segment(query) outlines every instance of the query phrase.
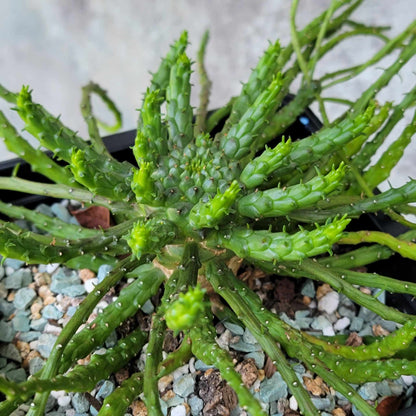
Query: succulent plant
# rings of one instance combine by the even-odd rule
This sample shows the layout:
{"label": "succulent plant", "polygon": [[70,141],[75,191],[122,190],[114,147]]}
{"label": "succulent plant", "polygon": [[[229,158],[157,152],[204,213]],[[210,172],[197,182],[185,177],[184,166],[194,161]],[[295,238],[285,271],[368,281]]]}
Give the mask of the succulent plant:
{"label": "succulent plant", "polygon": [[[29,416],[42,415],[50,390],[86,392],[134,359],[147,342],[146,364],[142,373],[135,373],[106,398],[98,415],[123,415],[130,403],[142,393],[149,415],[161,416],[158,380],[194,356],[215,367],[235,391],[241,405],[253,416],[266,415],[260,404],[243,383],[228,352],[216,343],[215,319],[243,324],[254,336],[290,388],[303,415],[320,415],[292,367],[295,358],[353,403],[365,416],[378,414],[350,385],[416,374],[413,339],[416,335],[416,317],[387,306],[356,286],[365,286],[416,296],[416,284],[355,270],[395,253],[416,260],[416,225],[402,215],[415,213],[416,181],[411,179],[403,186],[378,193],[374,189],[385,179],[401,157],[416,128],[415,117],[386,151],[376,153],[394,126],[403,118],[403,112],[415,103],[416,87],[409,91],[399,103],[380,104],[375,98],[416,52],[416,21],[393,39],[386,38],[385,29],[351,21],[351,14],[362,0],[333,0],[329,9],[298,32],[295,25],[297,1],[292,2],[292,42],[283,48],[278,41],[270,44],[237,97],[218,110],[208,113],[209,81],[203,64],[208,35],[203,38],[197,61],[201,84],[201,100],[195,116],[190,103],[191,60],[186,56],[187,36],[185,31],[172,46],[154,74],[142,102],[133,152],[138,165],[115,160],[104,146],[91,105],[91,94],[101,97],[120,123],[121,116],[103,89],[92,83],[84,87],[81,110],[88,125],[89,143],[32,100],[31,90],[24,86],[18,94],[0,86],[0,95],[13,105],[28,131],[52,154],[33,148],[0,112],[0,132],[8,148],[30,164],[33,170],[49,180],[42,183],[11,177],[0,177],[0,188],[78,201],[86,206],[97,205],[110,209],[114,223],[109,229],[89,229],[54,219],[26,208],[0,203],[0,212],[12,218],[27,219],[44,233],[25,230],[12,221],[0,221],[0,255],[23,260],[29,264],[57,263],[96,270],[101,264],[111,264],[114,270],[85,298],[60,334],[43,369],[20,384],[0,377],[0,390],[7,397],[0,405],[0,415],[9,415],[19,404],[30,400]],[[367,345],[353,347],[342,345],[339,340],[317,337],[290,326],[262,304],[261,300],[235,273],[236,258],[241,265],[253,265],[271,275],[311,279],[329,284],[333,289],[381,316],[403,325],[399,330]],[[316,79],[314,70],[320,59],[345,39],[357,35],[375,36],[385,41],[381,50],[362,65],[346,68]],[[326,113],[324,92],[328,86],[353,78],[385,56],[398,52],[398,58],[355,100],[335,99],[347,107],[344,114],[331,122]],[[149,333],[137,328],[103,354],[93,354],[114,330],[156,295],[160,295]],[[410,229],[397,237],[376,231],[347,231],[350,220],[365,213],[381,211]],[[312,102],[318,102],[324,124],[321,129],[303,139],[281,136]],[[103,296],[127,277],[129,282],[95,320],[79,330]],[[171,329],[182,344],[162,360],[163,341]],[[333,256],[333,245],[353,244],[370,243]],[[295,79],[301,77],[301,85],[290,102],[282,105]],[[76,364],[91,353],[89,364]]]}

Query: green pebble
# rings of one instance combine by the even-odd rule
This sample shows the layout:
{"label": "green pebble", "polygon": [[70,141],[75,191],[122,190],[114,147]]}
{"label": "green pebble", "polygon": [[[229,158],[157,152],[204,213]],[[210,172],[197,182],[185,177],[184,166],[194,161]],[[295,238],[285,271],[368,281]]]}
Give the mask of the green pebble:
{"label": "green pebble", "polygon": [[13,305],[14,305],[16,309],[24,310],[25,309],[33,302],[36,297],[36,293],[33,289],[29,288],[21,288],[16,292],[15,297],[13,301]]}

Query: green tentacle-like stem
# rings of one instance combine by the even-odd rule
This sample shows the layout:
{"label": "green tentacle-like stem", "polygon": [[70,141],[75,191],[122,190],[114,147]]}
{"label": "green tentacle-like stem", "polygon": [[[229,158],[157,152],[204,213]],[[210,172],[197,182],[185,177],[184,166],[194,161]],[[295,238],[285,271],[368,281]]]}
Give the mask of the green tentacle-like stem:
{"label": "green tentacle-like stem", "polygon": [[234,368],[234,364],[228,352],[220,348],[215,341],[215,329],[212,323],[212,315],[206,310],[206,315],[200,320],[199,324],[190,329],[189,333],[192,344],[192,351],[197,358],[209,365],[213,365],[218,368],[222,377],[226,380],[236,393],[238,397],[240,406],[247,410],[253,416],[266,416],[259,403],[254,398],[247,387],[243,383],[241,377]]}
{"label": "green tentacle-like stem", "polygon": [[[100,283],[94,289],[84,300],[75,313],[72,318],[65,326],[58,337],[55,343],[51,353],[42,370],[40,378],[46,380],[50,379],[57,374],[59,363],[66,347],[82,323],[86,321],[94,308],[106,293],[125,275],[126,271],[134,269],[138,265],[138,261],[127,257],[125,260],[120,261],[119,265]],[[45,408],[48,397],[48,393],[39,393],[35,395],[33,405],[28,412],[28,416],[40,416],[45,413]]]}
{"label": "green tentacle-like stem", "polygon": [[123,202],[115,202],[103,196],[98,195],[86,190],[65,185],[40,183],[14,177],[0,177],[0,189],[17,191],[25,193],[63,199],[74,199],[89,205],[95,204],[108,208],[114,212],[128,212],[137,209],[136,204],[127,204]]}
{"label": "green tentacle-like stem", "polygon": [[356,232],[349,232],[344,235],[338,242],[340,244],[349,244],[372,243],[377,243],[388,247],[395,252],[399,253],[403,257],[409,258],[415,260],[416,260],[416,244],[411,242],[398,239],[389,234],[383,232],[373,231],[358,231]]}
{"label": "green tentacle-like stem", "polygon": [[134,373],[127,379],[115,390],[110,395],[105,398],[102,406],[98,413],[98,416],[124,416],[127,408],[137,397],[142,390],[143,382],[143,373]]}

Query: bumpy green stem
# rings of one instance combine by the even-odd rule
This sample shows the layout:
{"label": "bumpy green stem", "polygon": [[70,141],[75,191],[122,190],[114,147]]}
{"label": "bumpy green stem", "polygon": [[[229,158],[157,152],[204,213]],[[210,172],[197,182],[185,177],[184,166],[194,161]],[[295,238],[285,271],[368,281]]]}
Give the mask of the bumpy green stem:
{"label": "bumpy green stem", "polygon": [[416,244],[411,242],[398,239],[389,234],[383,232],[373,231],[359,231],[355,232],[349,232],[344,235],[338,242],[340,244],[359,244],[364,242],[369,243],[377,243],[388,247],[392,250],[398,253],[403,257],[409,258],[415,260],[416,260]]}
{"label": "bumpy green stem", "polygon": [[98,416],[124,416],[127,408],[129,406],[142,390],[143,380],[143,373],[134,373],[127,379],[120,386],[104,399],[103,405],[98,413]]}
{"label": "bumpy green stem", "polygon": [[46,231],[52,232],[54,236],[61,238],[72,239],[95,237],[102,236],[102,231],[85,228],[79,225],[71,224],[65,222],[56,217],[51,217],[40,212],[35,211],[22,207],[4,203],[0,201],[0,212],[10,217],[10,218],[21,219],[31,222],[37,228]]}
{"label": "bumpy green stem", "polygon": [[[133,269],[138,264],[137,260],[129,258],[121,261],[117,267],[100,283],[94,289],[84,300],[71,319],[65,326],[58,337],[50,355],[42,370],[40,378],[48,380],[57,374],[61,358],[68,344],[82,323],[86,321],[88,317],[100,300],[108,291],[112,287],[120,280],[129,269]],[[33,404],[28,413],[28,416],[41,416],[44,412],[48,395],[47,393],[36,394]]]}
{"label": "bumpy green stem", "polygon": [[[9,395],[13,389],[13,396],[17,396],[23,401],[27,400],[36,392],[49,392],[53,390],[62,390],[74,392],[82,392],[92,390],[100,380],[108,378],[108,376],[122,368],[139,353],[146,340],[146,336],[140,329],[136,329],[127,336],[119,341],[114,347],[107,349],[105,353],[101,354],[93,354],[89,363],[84,365],[77,365],[72,370],[65,374],[60,374],[48,379],[41,379],[35,376],[31,377],[28,381],[19,384],[11,383],[8,393]],[[0,390],[3,388],[0,383]]]}
{"label": "bumpy green stem", "polygon": [[201,318],[199,323],[190,330],[190,336],[192,343],[192,351],[194,355],[205,363],[217,367],[223,377],[235,391],[239,400],[239,404],[253,416],[266,416],[266,414],[262,409],[258,401],[254,399],[247,387],[243,383],[240,375],[235,371],[233,362],[228,352],[220,348],[215,341],[215,329],[212,323],[212,315],[207,311],[205,316]]}
{"label": "bumpy green stem", "polygon": [[132,205],[129,205],[122,202],[115,202],[86,190],[64,185],[40,183],[14,177],[0,177],[0,189],[17,191],[32,194],[63,199],[75,199],[90,205],[94,204],[106,207],[114,212],[119,211],[123,211],[127,212],[136,206]]}
{"label": "bumpy green stem", "polygon": [[162,416],[157,380],[159,366],[162,359],[162,350],[164,337],[164,333],[166,329],[166,323],[163,317],[168,307],[178,294],[183,291],[189,286],[195,285],[197,280],[198,270],[200,266],[198,252],[198,246],[194,243],[190,243],[185,246],[184,253],[182,259],[182,263],[169,279],[165,286],[165,290],[159,307],[152,320],[152,330],[150,334],[146,358],[146,362],[144,372],[144,382],[143,386],[144,396],[144,401],[146,405],[149,416]]}
{"label": "bumpy green stem", "polygon": [[208,111],[209,97],[211,86],[212,84],[207,74],[204,62],[206,48],[209,38],[209,33],[207,30],[203,35],[197,57],[197,61],[200,85],[201,90],[199,96],[199,105],[196,113],[196,117],[194,129],[194,136],[206,131],[206,120]]}
{"label": "bumpy green stem", "polygon": [[[291,218],[307,222],[321,221],[331,217],[337,215],[340,211],[350,216],[359,216],[364,213],[369,212],[376,212],[380,210],[384,210],[402,204],[416,201],[416,180],[411,180],[398,188],[391,189],[383,192],[370,198],[361,199],[347,198],[339,200],[340,203],[335,207],[330,198],[318,204],[318,209],[307,209],[294,211],[289,214]],[[325,204],[331,204],[331,208],[325,209]],[[336,196],[333,201],[337,201]]]}
{"label": "bumpy green stem", "polygon": [[184,149],[187,144],[192,140],[192,120],[193,116],[192,109],[190,105],[190,74],[191,72],[189,59],[184,53],[178,57],[176,63],[171,67],[170,82],[167,91],[167,116],[171,145],[180,149]]}
{"label": "bumpy green stem", "polygon": [[301,409],[305,415],[312,416],[320,415],[313,405],[307,392],[303,388],[294,371],[290,366],[284,354],[276,345],[276,341],[280,341],[287,336],[285,325],[276,325],[277,333],[273,334],[274,340],[269,333],[269,326],[270,322],[268,320],[262,321],[259,314],[264,310],[259,299],[246,288],[241,282],[237,280],[229,269],[223,264],[216,262],[208,262],[206,270],[206,274],[207,278],[220,296],[224,298],[234,311],[256,338],[262,347],[272,359],[274,364],[288,385],[291,391],[295,396]]}
{"label": "bumpy green stem", "polygon": [[262,261],[296,261],[329,251],[334,243],[341,237],[344,229],[351,220],[344,218],[330,223],[311,231],[302,230],[292,235],[285,232],[274,233],[263,230],[252,230],[248,228],[235,228],[215,233],[211,233],[209,241],[211,245],[228,248],[236,253],[239,257],[246,258],[250,258]]}
{"label": "bumpy green stem", "polygon": [[68,170],[59,165],[40,149],[34,149],[24,138],[19,135],[14,127],[10,123],[3,113],[0,110],[0,135],[4,138],[4,142],[9,151],[13,152],[18,156],[30,164],[33,171],[38,172],[57,183],[79,187]]}
{"label": "bumpy green stem", "polygon": [[[108,96],[106,91],[97,84],[91,82],[82,88],[81,111],[84,119],[87,123],[89,136],[95,150],[99,153],[109,156],[109,154],[101,138],[98,127],[100,125],[108,131],[113,132],[117,131],[121,126],[122,122],[122,117],[120,112],[117,108],[112,100]],[[111,126],[102,122],[94,117],[91,102],[91,96],[94,92],[96,94],[101,98],[115,118],[115,124]]]}
{"label": "bumpy green stem", "polygon": [[273,188],[263,191],[256,191],[239,199],[238,204],[238,212],[242,215],[252,218],[271,217],[284,216],[296,209],[303,207],[311,206],[320,200],[325,198],[328,194],[337,188],[345,174],[346,165],[342,164],[336,169],[334,168],[325,176],[317,172],[317,175],[308,182],[282,188]]}

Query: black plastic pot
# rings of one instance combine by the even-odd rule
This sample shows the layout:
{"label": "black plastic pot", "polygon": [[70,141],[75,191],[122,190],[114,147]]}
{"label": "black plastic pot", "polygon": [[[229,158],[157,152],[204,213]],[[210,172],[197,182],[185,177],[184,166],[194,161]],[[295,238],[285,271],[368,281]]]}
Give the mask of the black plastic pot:
{"label": "black plastic pot", "polygon": [[[368,267],[369,272],[376,272],[391,277],[409,281],[416,282],[416,262],[401,257],[396,254],[387,260],[378,261]],[[364,215],[351,223],[351,228],[383,231],[395,236],[407,231],[406,227],[392,220],[382,213]],[[134,165],[136,164],[131,148],[134,142],[136,131],[131,130],[107,136],[103,139],[106,146],[112,155],[120,161],[128,161]],[[285,136],[300,139],[305,138],[322,127],[321,123],[311,110],[306,109],[285,132]],[[18,158],[0,162],[0,176],[10,176],[17,164],[19,164],[18,177],[29,180],[45,182],[45,177],[32,171],[29,164]],[[54,199],[36,195],[25,194],[7,190],[1,192],[1,200],[16,205],[22,205],[32,208],[41,203],[51,203]],[[409,295],[387,293],[387,304],[407,313],[416,314],[416,300]],[[416,416],[416,404],[408,408],[401,410],[391,416]],[[284,104],[290,101],[293,97],[288,95]]]}

